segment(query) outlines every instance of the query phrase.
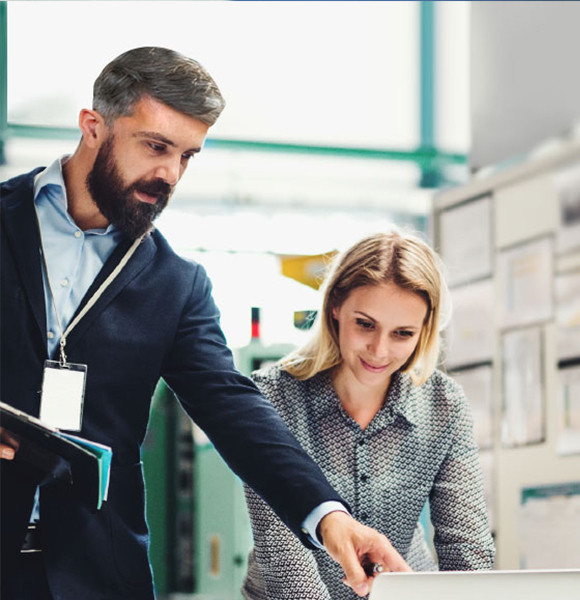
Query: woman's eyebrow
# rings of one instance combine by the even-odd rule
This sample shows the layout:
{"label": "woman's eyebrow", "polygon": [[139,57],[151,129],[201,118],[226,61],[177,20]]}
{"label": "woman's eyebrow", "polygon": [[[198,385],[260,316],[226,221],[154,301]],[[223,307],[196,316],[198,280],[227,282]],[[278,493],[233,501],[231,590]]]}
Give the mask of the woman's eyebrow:
{"label": "woman's eyebrow", "polygon": [[376,322],[376,319],[367,314],[362,311],[360,311],[356,310],[355,313],[360,315],[371,321]]}

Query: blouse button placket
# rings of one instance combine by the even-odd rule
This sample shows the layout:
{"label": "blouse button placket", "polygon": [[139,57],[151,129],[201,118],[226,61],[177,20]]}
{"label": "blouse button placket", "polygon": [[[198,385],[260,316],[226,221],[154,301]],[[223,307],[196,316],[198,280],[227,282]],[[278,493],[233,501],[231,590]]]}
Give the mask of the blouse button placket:
{"label": "blouse button placket", "polygon": [[371,481],[370,458],[368,439],[363,432],[361,437],[356,441],[355,446],[356,485],[357,489],[357,508],[358,518],[364,521],[368,518],[370,505],[371,493]]}

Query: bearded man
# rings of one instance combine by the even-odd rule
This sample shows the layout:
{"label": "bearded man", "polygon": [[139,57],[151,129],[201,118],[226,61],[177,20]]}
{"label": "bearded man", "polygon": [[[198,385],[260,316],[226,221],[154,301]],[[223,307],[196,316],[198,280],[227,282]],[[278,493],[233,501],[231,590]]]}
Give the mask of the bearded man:
{"label": "bearded man", "polygon": [[80,111],[81,140],[73,155],[59,158],[52,164],[1,184],[2,221],[1,382],[2,401],[37,417],[46,406],[59,413],[60,394],[40,394],[47,371],[65,381],[69,372],[82,372],[84,393],[68,398],[81,418],[71,426],[68,412],[56,427],[79,430],[81,436],[113,448],[108,500],[95,512],[65,485],[42,479],[42,475],[19,457],[17,441],[7,431],[1,434],[2,597],[12,600],[152,600],[154,595],[150,565],[140,449],[148,423],[151,398],[160,377],[171,388],[189,415],[207,434],[231,468],[268,503],[295,534],[308,546],[323,544],[330,555],[342,565],[347,583],[361,595],[368,593],[371,581],[360,566],[364,556],[395,571],[408,568],[384,536],[352,519],[344,503],[251,381],[237,372],[219,324],[219,314],[211,295],[211,284],[202,266],[177,256],[152,222],[165,206],[190,161],[201,149],[209,129],[225,105],[216,83],[200,64],[169,49],[150,47],[130,50],[108,64],[95,82],[93,108]]}

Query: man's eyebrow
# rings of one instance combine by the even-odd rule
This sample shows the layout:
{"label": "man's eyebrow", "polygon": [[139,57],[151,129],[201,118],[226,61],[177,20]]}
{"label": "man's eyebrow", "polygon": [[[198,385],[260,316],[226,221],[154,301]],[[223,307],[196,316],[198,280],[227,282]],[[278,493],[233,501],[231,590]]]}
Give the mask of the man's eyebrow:
{"label": "man's eyebrow", "polygon": [[[160,142],[165,144],[171,147],[176,147],[176,144],[171,140],[159,133],[154,131],[139,131],[134,134],[134,137],[153,139]],[[201,147],[195,147],[186,151],[190,152],[197,153],[201,151]]]}

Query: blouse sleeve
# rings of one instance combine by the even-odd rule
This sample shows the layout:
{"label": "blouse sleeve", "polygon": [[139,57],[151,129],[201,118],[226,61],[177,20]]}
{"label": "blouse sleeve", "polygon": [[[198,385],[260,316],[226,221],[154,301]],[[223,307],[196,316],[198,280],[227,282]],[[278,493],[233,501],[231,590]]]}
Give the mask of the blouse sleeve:
{"label": "blouse sleeve", "polygon": [[326,586],[320,576],[317,563],[312,552],[303,546],[299,541],[255,492],[248,487],[244,486],[254,539],[254,548],[249,561],[257,563],[250,566],[243,590],[245,598],[251,600],[331,600]]}
{"label": "blouse sleeve", "polygon": [[484,570],[493,568],[495,550],[489,527],[484,494],[483,481],[478,450],[473,431],[473,423],[470,407],[461,389],[457,384],[457,390],[453,392],[459,399],[457,409],[459,413],[452,432],[452,439],[448,452],[436,477],[430,496],[431,520],[435,531],[434,543],[438,558],[440,570]]}

